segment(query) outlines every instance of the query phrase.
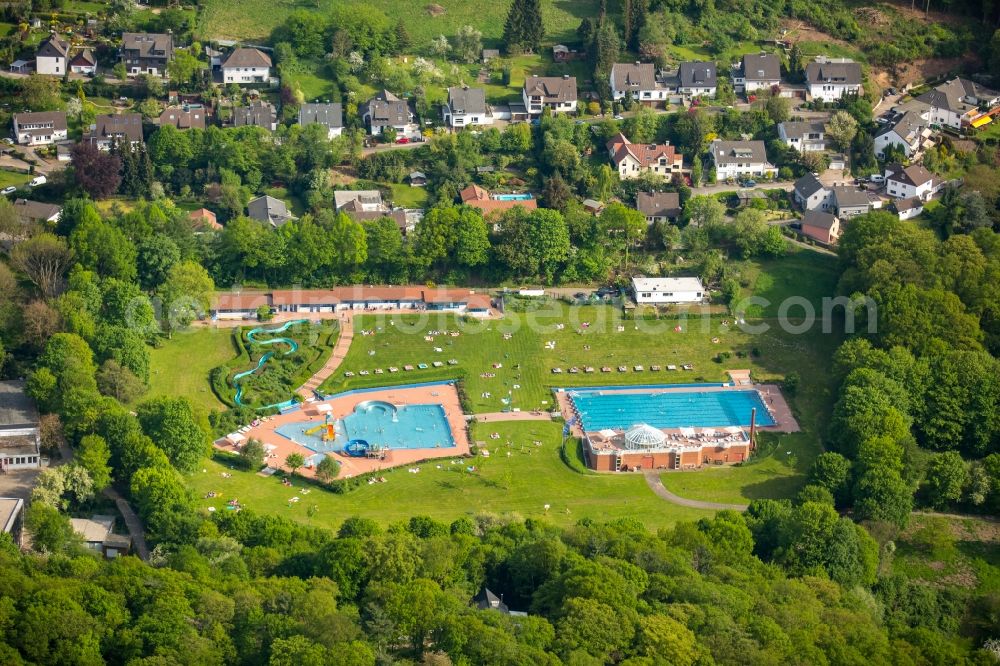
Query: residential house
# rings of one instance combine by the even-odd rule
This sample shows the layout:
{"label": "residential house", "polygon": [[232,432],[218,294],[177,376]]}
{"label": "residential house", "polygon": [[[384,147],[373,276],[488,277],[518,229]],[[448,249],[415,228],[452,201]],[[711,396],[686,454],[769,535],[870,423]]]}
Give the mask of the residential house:
{"label": "residential house", "polygon": [[904,199],[896,200],[892,205],[900,220],[907,220],[919,216],[923,211],[923,206],[924,202],[918,197],[914,197]]}
{"label": "residential house", "polygon": [[634,297],[637,304],[697,303],[705,300],[708,292],[697,277],[667,278],[651,278],[633,277],[632,282]]}
{"label": "residential house", "polygon": [[56,204],[50,204],[24,199],[15,199],[13,206],[15,212],[22,221],[33,223],[55,223],[59,221],[62,211],[62,207]]}
{"label": "residential house", "polygon": [[655,193],[637,192],[636,209],[643,214],[648,224],[652,224],[656,222],[674,222],[681,216],[681,208],[678,192],[659,192]]}
{"label": "residential house", "polygon": [[104,151],[110,150],[113,143],[129,141],[133,146],[143,142],[142,116],[137,113],[123,113],[121,114],[105,114],[96,116],[94,125],[90,129],[83,137],[83,141],[88,141]]}
{"label": "residential house", "polygon": [[69,61],[69,68],[71,73],[91,75],[96,74],[97,68],[97,63],[96,58],[90,48],[84,48],[76,53]]}
{"label": "residential house", "polygon": [[830,102],[838,100],[847,95],[860,95],[862,91],[862,73],[860,65],[852,60],[841,58],[829,58],[820,56],[806,66],[806,81],[809,95],[814,99]]}
{"label": "residential house", "polygon": [[549,108],[552,113],[574,112],[577,108],[577,78],[566,75],[562,77],[540,77],[533,75],[526,79],[522,92],[523,102],[529,115],[534,116],[540,115],[545,107]]}
{"label": "residential house", "polygon": [[675,151],[674,146],[667,144],[633,144],[623,134],[619,133],[609,141],[606,145],[610,158],[622,180],[638,178],[644,174],[648,173],[664,178],[669,178],[674,174],[681,173],[683,165],[683,156]]}
{"label": "residential house", "polygon": [[65,112],[29,112],[13,114],[13,133],[16,143],[24,145],[48,145],[68,138],[67,123],[67,116]]}
{"label": "residential house", "polygon": [[255,83],[267,83],[270,79],[270,70],[272,63],[270,56],[256,48],[239,47],[234,49],[221,63],[221,69],[224,83],[248,84]]}
{"label": "residential house", "polygon": [[461,203],[478,209],[486,216],[520,206],[528,210],[533,210],[537,208],[537,202],[530,194],[519,198],[507,197],[499,198],[478,185],[473,184],[463,189],[459,194]]}
{"label": "residential house", "polygon": [[277,114],[275,108],[271,103],[261,100],[256,100],[247,106],[234,108],[232,118],[233,126],[237,127],[250,126],[255,126],[264,128],[269,131],[273,131],[277,129]]}
{"label": "residential house", "polygon": [[604,210],[605,206],[603,202],[588,198],[583,200],[582,206],[585,211],[595,216],[600,214]]}
{"label": "residential house", "polygon": [[298,117],[298,125],[303,126],[311,124],[318,124],[327,128],[327,135],[330,140],[341,135],[343,130],[343,112],[341,103],[307,103],[300,106]]}
{"label": "residential house", "polygon": [[927,106],[929,123],[950,127],[959,130],[966,128],[979,128],[992,121],[1000,101],[1000,92],[986,88],[968,79],[954,78],[917,97],[916,101]]}
{"label": "residential house", "polygon": [[831,191],[831,197],[829,209],[833,210],[839,219],[843,220],[867,213],[872,209],[872,203],[867,192],[848,186],[832,186]]}
{"label": "residential house", "polygon": [[790,121],[777,124],[779,139],[787,146],[796,150],[801,153],[816,151],[822,151],[826,149],[825,136],[825,125],[820,121]]}
{"label": "residential house", "polygon": [[777,170],[767,159],[764,141],[755,140],[749,141],[732,141],[714,140],[710,145],[710,150],[715,167],[717,180],[725,180],[750,176],[763,177],[776,176]]}
{"label": "residential house", "polygon": [[107,559],[112,559],[127,554],[131,548],[131,537],[124,535],[118,535],[113,532],[114,522],[114,517],[109,515],[93,515],[90,519],[76,518],[71,518],[70,521],[73,531],[80,536],[86,548],[99,552]]}
{"label": "residential house", "polygon": [[694,97],[702,96],[715,97],[717,90],[717,71],[715,62],[696,62],[684,62],[680,64],[678,74],[678,92],[683,95]]}
{"label": "residential house", "polygon": [[652,106],[668,101],[670,94],[676,90],[676,85],[671,85],[665,77],[657,72],[653,63],[617,63],[612,66],[610,77],[610,85],[613,99],[617,101],[629,97],[645,105]]}
{"label": "residential house", "polygon": [[68,72],[69,49],[69,43],[61,39],[58,35],[53,34],[41,42],[36,52],[36,73],[41,74],[59,76],[63,76]]}
{"label": "residential house", "polygon": [[924,149],[932,140],[934,133],[930,128],[930,123],[925,117],[915,110],[911,110],[904,113],[893,122],[882,125],[874,137],[874,149],[876,154],[882,156],[889,145],[901,148],[905,157],[910,158]]}
{"label": "residential house", "polygon": [[158,120],[158,124],[161,126],[171,125],[180,130],[195,129],[205,129],[207,124],[206,111],[205,107],[201,105],[185,105],[181,106],[170,106],[164,109]]}
{"label": "residential house", "polygon": [[761,90],[771,90],[779,86],[781,82],[781,63],[777,55],[765,53],[745,54],[733,75],[734,91],[748,94]]}
{"label": "residential house", "polygon": [[268,224],[275,228],[281,227],[288,222],[294,219],[287,206],[284,201],[275,198],[268,195],[264,195],[251,200],[247,205],[248,217]]}
{"label": "residential house", "polygon": [[220,231],[224,228],[217,220],[216,214],[212,211],[204,208],[190,212],[189,217],[195,230],[200,232],[209,231]]}
{"label": "residential house", "polygon": [[169,34],[147,33],[124,33],[122,37],[121,60],[126,68],[127,76],[137,76],[141,74],[146,74],[163,77],[167,75],[167,66],[173,57],[174,49],[173,35]]}
{"label": "residential house", "polygon": [[26,469],[36,469],[42,466],[40,447],[39,415],[35,406],[25,389],[25,381],[0,381],[0,474],[9,470]]}
{"label": "residential house", "polygon": [[820,182],[816,174],[807,174],[794,182],[793,189],[793,198],[796,204],[805,211],[820,210],[827,210],[831,202],[832,191]]}
{"label": "residential house", "polygon": [[490,108],[486,103],[485,92],[484,88],[471,88],[466,86],[448,88],[448,100],[442,107],[443,122],[450,127],[457,128],[472,125],[493,125],[494,119]]}
{"label": "residential house", "polygon": [[925,202],[930,200],[942,183],[936,183],[933,176],[924,166],[916,164],[905,167],[897,164],[885,166],[886,193],[891,196],[902,199],[917,198]]}
{"label": "residential house", "polygon": [[841,227],[838,218],[831,213],[815,210],[807,210],[801,220],[801,231],[803,235],[828,245],[835,244],[841,235]]}
{"label": "residential house", "polygon": [[383,200],[381,193],[377,190],[339,190],[334,192],[334,196],[335,210],[339,211],[346,207],[365,212],[383,212],[388,210]]}
{"label": "residential house", "polygon": [[421,187],[426,186],[427,182],[427,176],[423,172],[417,171],[413,171],[408,175],[407,179],[411,187]]}
{"label": "residential house", "polygon": [[400,98],[386,90],[381,90],[373,98],[364,104],[361,110],[361,114],[364,121],[370,128],[371,135],[381,135],[386,128],[393,128],[398,136],[405,137],[419,136],[419,128],[407,101]]}

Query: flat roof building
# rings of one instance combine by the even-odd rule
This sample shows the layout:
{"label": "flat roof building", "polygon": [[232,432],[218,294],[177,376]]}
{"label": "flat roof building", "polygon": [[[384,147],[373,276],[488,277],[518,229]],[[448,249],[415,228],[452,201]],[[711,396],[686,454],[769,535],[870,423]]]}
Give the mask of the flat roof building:
{"label": "flat roof building", "polygon": [[641,304],[695,303],[705,301],[706,291],[699,278],[693,277],[669,278],[646,278],[636,277],[632,280],[636,303]]}
{"label": "flat roof building", "polygon": [[35,405],[25,391],[24,381],[0,381],[0,471],[23,469],[35,469],[41,467],[39,417]]}

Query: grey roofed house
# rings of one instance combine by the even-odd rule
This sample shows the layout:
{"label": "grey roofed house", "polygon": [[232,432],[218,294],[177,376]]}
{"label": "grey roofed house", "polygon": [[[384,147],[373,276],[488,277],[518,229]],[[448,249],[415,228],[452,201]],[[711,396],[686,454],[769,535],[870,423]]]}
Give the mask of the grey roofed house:
{"label": "grey roofed house", "polygon": [[572,102],[577,100],[577,83],[575,77],[539,77],[534,75],[526,79],[524,86],[524,90],[528,97],[541,97],[544,104]]}
{"label": "grey roofed house", "polygon": [[809,226],[827,230],[831,229],[835,225],[837,221],[836,217],[832,213],[815,210],[808,210],[803,213],[801,220],[802,226]]}
{"label": "grey roofed house", "polygon": [[928,121],[921,117],[921,114],[915,110],[909,110],[902,114],[893,122],[883,124],[876,133],[876,137],[895,131],[903,140],[907,140],[914,132],[918,133],[928,126]]}
{"label": "grey roofed house", "polygon": [[143,141],[142,116],[137,113],[123,113],[121,114],[105,114],[96,116],[94,125],[87,137],[91,142],[106,143],[114,139],[123,140],[127,138],[131,143]]}
{"label": "grey roofed house", "polygon": [[742,59],[741,68],[741,73],[744,79],[748,81],[767,81],[780,80],[780,61],[776,55],[767,53],[761,53],[757,54],[745,54]]}
{"label": "grey roofed house", "polygon": [[502,599],[496,595],[484,585],[476,596],[472,600],[474,605],[481,610],[497,610],[503,613],[508,613],[509,609]]}
{"label": "grey roofed house", "polygon": [[193,107],[185,105],[186,106],[170,106],[164,109],[159,118],[159,122],[160,126],[171,125],[181,130],[190,129],[206,129],[206,112],[205,108],[199,105]]}
{"label": "grey roofed house", "polygon": [[825,134],[825,124],[821,121],[787,121],[779,124],[784,136],[790,139],[797,139],[801,140],[807,137],[811,134]]}
{"label": "grey roofed house", "polygon": [[814,174],[809,173],[803,176],[794,182],[794,191],[804,199],[807,199],[816,193],[826,188]]}
{"label": "grey roofed house", "polygon": [[636,209],[648,218],[652,218],[661,217],[671,219],[677,218],[681,212],[679,194],[675,192],[661,192],[655,193],[639,192],[637,196]]}
{"label": "grey roofed house", "polygon": [[713,87],[717,85],[717,72],[715,62],[681,62],[678,74],[680,88],[701,87]]}
{"label": "grey roofed house", "polygon": [[849,207],[869,206],[871,202],[866,192],[850,186],[835,186],[831,188],[837,209]]}
{"label": "grey roofed house", "polygon": [[487,110],[486,104],[485,91],[483,88],[476,88],[455,86],[448,89],[448,104],[453,114],[485,114]]}
{"label": "grey roofed house", "polygon": [[53,34],[40,43],[39,47],[36,53],[36,57],[41,57],[64,58],[68,57],[69,47],[69,43],[63,40],[58,36]]}
{"label": "grey roofed house", "polygon": [[916,100],[934,107],[959,112],[967,111],[983,102],[994,100],[1000,97],[1000,92],[986,88],[970,80],[961,78],[955,78],[939,85],[929,91],[918,96]]}
{"label": "grey roofed house", "polygon": [[245,67],[269,68],[273,65],[270,57],[262,51],[256,48],[251,48],[241,47],[235,49],[225,58],[221,64],[222,68]]}
{"label": "grey roofed house", "polygon": [[342,105],[339,103],[306,103],[299,108],[298,123],[303,126],[313,123],[320,124],[330,129],[343,128],[343,116]]}
{"label": "grey roofed house", "polygon": [[33,133],[42,132],[50,134],[54,131],[67,131],[67,114],[63,111],[50,111],[48,112],[33,112],[17,113],[13,115],[14,124],[16,128],[22,128],[26,126],[39,128],[24,131]]}
{"label": "grey roofed house", "polygon": [[862,81],[861,65],[855,62],[829,62],[815,61],[808,64],[806,68],[806,81],[813,84],[831,83],[846,85],[860,85]]}
{"label": "grey roofed house", "polygon": [[274,227],[280,227],[289,221],[294,218],[288,210],[284,201],[275,198],[268,195],[264,195],[250,201],[247,206],[248,214],[249,218],[263,222],[268,223]]}
{"label": "grey roofed house", "polygon": [[365,109],[362,115],[369,118],[371,125],[382,127],[389,126],[393,127],[406,125],[412,123],[412,116],[408,103],[387,90],[381,90],[374,97],[365,104]]}
{"label": "grey roofed house", "polygon": [[381,194],[378,190],[339,190],[334,192],[335,205],[335,209],[339,210],[355,201],[359,206],[371,209],[384,206]]}
{"label": "grey roofed house", "polygon": [[58,221],[62,211],[61,206],[54,204],[50,204],[24,199],[16,199],[13,205],[16,213],[23,220],[31,222],[53,222]]}
{"label": "grey roofed house", "polygon": [[725,141],[717,140],[712,143],[714,155],[713,156],[717,164],[755,164],[767,162],[766,149],[763,141],[756,140],[746,141]]}
{"label": "grey roofed house", "polygon": [[276,112],[274,106],[267,102],[257,100],[248,106],[242,107],[237,107],[233,109],[233,124],[235,127],[250,126],[255,126],[262,127],[270,131],[274,131],[276,124]]}
{"label": "grey roofed house", "polygon": [[155,68],[158,72],[164,69],[173,56],[174,50],[173,36],[169,34],[151,33],[122,33],[122,57],[129,71],[143,71],[149,68]]}
{"label": "grey roofed house", "polygon": [[653,90],[657,85],[655,66],[650,63],[616,63],[612,65],[611,76],[612,90],[617,91],[630,91]]}

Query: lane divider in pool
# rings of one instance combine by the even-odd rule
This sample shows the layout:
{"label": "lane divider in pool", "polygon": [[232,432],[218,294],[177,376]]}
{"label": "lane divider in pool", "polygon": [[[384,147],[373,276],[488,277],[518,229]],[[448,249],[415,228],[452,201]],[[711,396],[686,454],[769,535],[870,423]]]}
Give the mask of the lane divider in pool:
{"label": "lane divider in pool", "polygon": [[[281,354],[286,356],[297,351],[300,345],[294,340],[287,337],[278,337],[265,340],[258,340],[256,336],[260,334],[272,334],[281,333],[298,324],[307,323],[307,319],[289,320],[276,328],[256,327],[247,332],[246,336],[249,341],[261,345],[287,344],[289,349]],[[231,383],[236,390],[235,401],[237,405],[243,406],[242,396],[243,392],[242,379],[259,371],[277,352],[269,351],[262,355],[255,367],[234,375]],[[291,398],[290,400],[262,407],[258,409],[282,409],[294,405],[296,401]]]}

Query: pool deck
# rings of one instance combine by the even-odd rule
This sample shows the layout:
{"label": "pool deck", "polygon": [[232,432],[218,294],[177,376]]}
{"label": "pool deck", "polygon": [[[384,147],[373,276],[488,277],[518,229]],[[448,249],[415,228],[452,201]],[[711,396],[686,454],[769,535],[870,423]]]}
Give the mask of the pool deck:
{"label": "pool deck", "polygon": [[[469,441],[466,422],[456,388],[448,383],[430,386],[390,387],[385,389],[337,396],[325,401],[303,403],[300,409],[271,417],[243,434],[248,438],[258,439],[266,445],[273,446],[266,460],[268,466],[289,471],[284,462],[289,453],[298,452],[307,458],[316,452],[296,443],[275,431],[277,427],[292,423],[314,420],[318,426],[325,421],[325,413],[317,409],[320,404],[330,404],[332,417],[342,418],[353,412],[357,403],[374,400],[386,401],[398,406],[420,404],[440,404],[444,410],[455,442],[455,447],[420,449],[391,449],[384,460],[351,457],[337,453],[331,454],[341,465],[340,478],[418,462],[427,459],[456,457],[469,454]],[[215,448],[233,453],[239,450],[224,438],[215,442]],[[301,467],[296,473],[308,478],[314,477],[314,469]]]}
{"label": "pool deck", "polygon": [[[757,430],[770,432],[789,433],[800,432],[800,427],[782,393],[779,386],[772,384],[758,384],[750,386],[745,385],[729,386],[705,386],[693,385],[689,387],[665,387],[661,389],[623,387],[619,389],[604,386],[598,391],[602,394],[646,394],[704,392],[719,392],[757,390],[775,423],[771,426],[758,426]],[[573,391],[587,392],[587,387],[577,387],[557,392],[556,397],[560,411],[567,421],[574,416],[573,405],[569,393]],[[580,422],[576,421],[570,430],[575,437],[584,437]],[[723,426],[729,424],[717,424]]]}

